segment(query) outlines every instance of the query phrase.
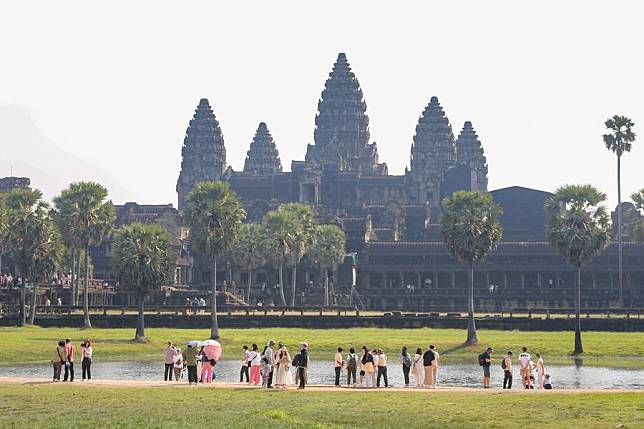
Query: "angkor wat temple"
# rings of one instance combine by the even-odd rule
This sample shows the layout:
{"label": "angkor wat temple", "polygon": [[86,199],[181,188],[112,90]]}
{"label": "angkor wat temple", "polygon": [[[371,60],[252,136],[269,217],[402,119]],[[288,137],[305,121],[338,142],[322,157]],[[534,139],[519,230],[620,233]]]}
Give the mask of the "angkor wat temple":
{"label": "angkor wat temple", "polygon": [[[464,122],[457,138],[437,97],[432,97],[420,116],[410,148],[410,164],[401,175],[389,174],[386,163],[380,162],[377,144],[370,141],[367,107],[360,85],[344,53],[340,53],[321,94],[315,119],[314,144],[308,144],[304,161],[292,161],[290,171],[283,171],[277,145],[266,123],[260,123],[248,150],[243,170],[237,171],[226,163],[226,151],[220,126],[207,99],[201,100],[187,129],[183,144],[181,170],[177,184],[179,211],[183,208],[185,197],[196,183],[206,180],[226,180],[246,205],[249,221],[259,221],[268,211],[288,202],[306,202],[316,209],[322,222],[339,224],[348,235],[347,252],[357,252],[357,288],[362,304],[374,308],[430,310],[434,308],[464,308],[467,271],[450,255],[442,242],[439,223],[442,199],[458,190],[488,191],[488,167],[482,144],[471,121]],[[476,269],[477,306],[489,308],[572,306],[574,278],[572,270],[546,241],[544,203],[550,193],[514,186],[489,192],[503,209],[503,243]],[[583,270],[583,306],[604,307],[619,305],[616,246],[612,245]],[[644,245],[629,242],[624,244],[624,306],[644,305]],[[308,292],[298,300],[304,303],[314,303],[318,281],[315,269],[308,269],[305,260],[298,274],[298,289]],[[335,275],[335,292],[355,303],[358,298],[349,293],[352,277],[348,260]],[[192,280],[195,285],[207,283],[211,273],[199,264],[193,268]],[[243,267],[217,276],[230,282],[245,283]],[[263,280],[270,285],[273,280],[267,271]]]}

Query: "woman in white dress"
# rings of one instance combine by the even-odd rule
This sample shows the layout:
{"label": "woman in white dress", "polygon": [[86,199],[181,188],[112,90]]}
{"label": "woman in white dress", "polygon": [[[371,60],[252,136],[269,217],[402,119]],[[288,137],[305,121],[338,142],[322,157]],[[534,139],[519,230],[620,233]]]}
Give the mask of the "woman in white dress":
{"label": "woman in white dress", "polygon": [[290,371],[291,361],[292,361],[287,347],[283,347],[278,353],[277,360],[278,365],[277,372],[277,376],[275,384],[275,387],[280,388],[286,388],[293,383],[292,375]]}
{"label": "woman in white dress", "polygon": [[416,387],[422,387],[424,384],[425,372],[423,364],[423,354],[421,348],[417,348],[417,349],[412,362],[412,370],[416,383]]}

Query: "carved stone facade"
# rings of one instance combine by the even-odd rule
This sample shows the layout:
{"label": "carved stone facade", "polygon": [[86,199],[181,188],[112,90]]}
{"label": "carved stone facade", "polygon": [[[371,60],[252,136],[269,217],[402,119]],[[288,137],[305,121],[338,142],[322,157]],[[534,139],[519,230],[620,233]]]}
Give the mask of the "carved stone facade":
{"label": "carved stone facade", "polygon": [[470,167],[474,173],[478,188],[483,191],[487,191],[488,181],[488,169],[487,162],[482,145],[470,121],[466,121],[456,143],[458,161]]}
{"label": "carved stone facade", "polygon": [[261,122],[251,143],[250,148],[247,154],[244,167],[244,173],[249,173],[263,176],[272,174],[283,171],[278,151],[275,143],[265,122]]}

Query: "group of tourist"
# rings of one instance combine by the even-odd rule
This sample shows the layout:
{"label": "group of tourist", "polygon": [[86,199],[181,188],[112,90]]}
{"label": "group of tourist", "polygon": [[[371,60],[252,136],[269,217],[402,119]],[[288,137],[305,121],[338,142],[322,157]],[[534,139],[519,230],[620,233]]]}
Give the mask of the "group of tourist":
{"label": "group of tourist", "polygon": [[[552,389],[552,383],[549,375],[545,370],[544,361],[540,353],[536,353],[536,364],[532,359],[531,355],[528,353],[528,349],[524,346],[518,360],[522,386],[526,389],[535,389],[535,388],[548,390]],[[491,364],[495,361],[492,357],[493,349],[489,346],[483,353],[479,355],[479,365],[482,366],[484,374],[483,383],[483,388],[490,388],[490,370]],[[513,381],[513,355],[512,351],[508,351],[501,361],[501,367],[504,372],[503,389],[511,389]],[[535,370],[537,374],[536,381],[534,374]]]}
{"label": "group of tourist", "polygon": [[14,289],[20,286],[22,282],[21,276],[14,276],[9,272],[4,273],[0,273],[0,288],[5,289]]}
{"label": "group of tourist", "polygon": [[[51,361],[53,366],[53,382],[60,382],[62,370],[64,367],[64,373],[63,382],[74,382],[74,363],[76,359],[76,347],[68,337],[66,340],[60,340],[56,348],[54,349]],[[80,345],[81,353],[81,358],[82,380],[91,380],[92,349],[91,340],[87,339]]]}
{"label": "group of tourist", "polygon": [[[298,384],[298,389],[304,389],[307,383],[309,362],[308,343],[302,342],[298,353],[292,356],[284,343],[279,342],[274,350],[276,344],[274,340],[270,340],[260,353],[258,345],[252,343],[250,351],[248,346],[244,346],[240,372],[240,382],[244,382],[244,376],[248,384],[268,388],[276,388],[285,389],[294,384]],[[291,367],[295,369],[295,380],[291,373]]]}

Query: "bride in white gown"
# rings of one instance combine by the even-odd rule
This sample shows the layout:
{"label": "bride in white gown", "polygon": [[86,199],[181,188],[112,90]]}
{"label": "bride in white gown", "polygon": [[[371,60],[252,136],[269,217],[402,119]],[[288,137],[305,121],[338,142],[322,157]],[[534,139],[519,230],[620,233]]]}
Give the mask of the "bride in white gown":
{"label": "bride in white gown", "polygon": [[284,347],[278,351],[278,355],[276,361],[278,365],[277,372],[277,376],[275,384],[275,387],[282,388],[286,388],[293,383],[292,375],[290,371],[291,362],[291,358],[287,348]]}

